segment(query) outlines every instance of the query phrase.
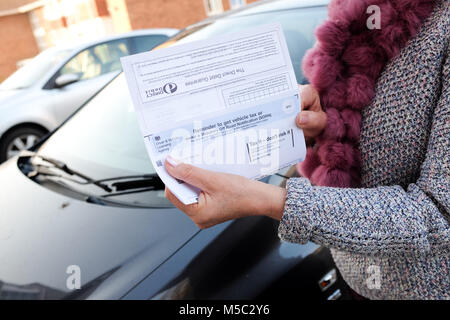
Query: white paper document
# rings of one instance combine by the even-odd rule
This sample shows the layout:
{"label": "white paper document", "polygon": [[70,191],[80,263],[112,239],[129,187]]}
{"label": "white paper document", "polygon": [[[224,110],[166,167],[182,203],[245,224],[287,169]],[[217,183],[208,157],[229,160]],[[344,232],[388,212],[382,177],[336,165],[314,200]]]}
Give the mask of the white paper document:
{"label": "white paper document", "polygon": [[125,57],[121,61],[147,150],[156,171],[168,188],[186,205],[197,202],[200,189],[171,177],[164,168],[164,161],[169,154],[180,161],[211,170],[242,175],[248,178],[257,179],[276,172],[282,168],[302,161],[306,154],[303,132],[295,126],[295,118],[300,109],[299,91],[281,25],[272,24],[236,33],[179,45]]}

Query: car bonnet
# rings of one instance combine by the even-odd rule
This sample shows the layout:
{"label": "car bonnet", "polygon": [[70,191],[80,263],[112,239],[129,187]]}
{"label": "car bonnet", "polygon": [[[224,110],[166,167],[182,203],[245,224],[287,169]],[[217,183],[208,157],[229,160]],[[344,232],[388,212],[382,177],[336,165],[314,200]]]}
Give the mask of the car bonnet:
{"label": "car bonnet", "polygon": [[[126,276],[127,280],[109,289],[108,297],[118,298],[158,266],[199,231],[193,222],[177,209],[143,209],[110,207],[92,204],[67,197],[49,190],[30,180],[18,169],[16,159],[14,158],[0,166],[0,241],[0,297],[17,292],[35,292],[34,297],[38,299],[57,299],[72,295],[82,294],[84,290],[93,291],[112,274],[124,268],[130,269],[130,264],[139,261]],[[138,258],[145,255],[145,259]]]}

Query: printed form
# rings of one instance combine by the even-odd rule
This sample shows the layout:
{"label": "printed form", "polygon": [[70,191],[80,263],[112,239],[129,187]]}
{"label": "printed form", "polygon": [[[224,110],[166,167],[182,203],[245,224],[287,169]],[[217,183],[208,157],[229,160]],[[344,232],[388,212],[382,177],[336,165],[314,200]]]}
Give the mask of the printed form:
{"label": "printed form", "polygon": [[271,24],[237,33],[179,45],[125,57],[121,61],[147,150],[156,172],[169,189],[186,205],[197,202],[200,189],[171,177],[164,168],[164,162],[168,154],[179,160],[205,169],[241,175],[253,179],[257,179],[304,160],[306,150],[302,131],[296,127],[295,118],[300,109],[299,91],[281,25]]}

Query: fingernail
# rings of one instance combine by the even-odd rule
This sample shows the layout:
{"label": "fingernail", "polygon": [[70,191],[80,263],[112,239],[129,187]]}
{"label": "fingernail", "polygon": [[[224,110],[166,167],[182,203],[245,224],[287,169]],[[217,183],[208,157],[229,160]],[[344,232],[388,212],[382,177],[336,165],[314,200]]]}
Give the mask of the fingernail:
{"label": "fingernail", "polygon": [[299,122],[300,124],[304,124],[308,123],[309,119],[309,115],[305,114],[300,114],[299,118]]}
{"label": "fingernail", "polygon": [[167,162],[174,167],[176,167],[179,163],[180,165],[180,161],[174,158],[170,155],[169,154],[166,158]]}

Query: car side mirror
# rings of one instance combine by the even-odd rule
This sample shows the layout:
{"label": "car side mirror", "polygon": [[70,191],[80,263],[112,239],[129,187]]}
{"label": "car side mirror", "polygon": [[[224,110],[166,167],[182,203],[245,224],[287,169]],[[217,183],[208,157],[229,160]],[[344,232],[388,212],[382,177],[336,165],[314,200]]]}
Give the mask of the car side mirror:
{"label": "car side mirror", "polygon": [[55,81],[55,87],[57,88],[61,88],[73,83],[78,82],[80,79],[78,75],[74,74],[64,74],[59,76],[58,76]]}

